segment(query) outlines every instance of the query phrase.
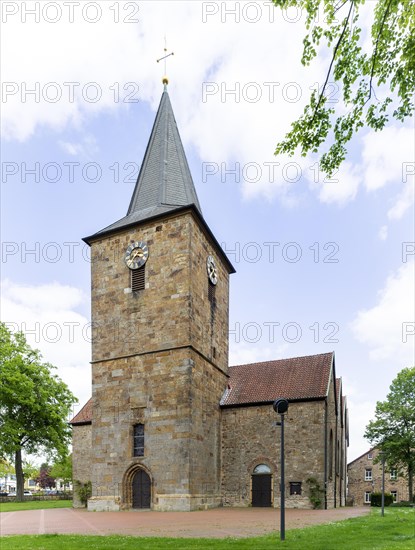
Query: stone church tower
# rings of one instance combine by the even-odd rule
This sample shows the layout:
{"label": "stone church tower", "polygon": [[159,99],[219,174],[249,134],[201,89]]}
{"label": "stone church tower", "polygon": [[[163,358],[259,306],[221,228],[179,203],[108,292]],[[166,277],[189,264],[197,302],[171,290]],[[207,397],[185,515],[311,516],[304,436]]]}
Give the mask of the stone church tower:
{"label": "stone church tower", "polygon": [[285,490],[287,508],[335,507],[345,505],[347,452],[349,440],[348,411],[341,378],[337,378],[334,352],[228,367],[228,320],[229,276],[234,269],[204,220],[165,86],[127,216],[84,240],[91,246],[92,270],[92,397],[73,419],[73,471],[75,486],[74,507],[82,506],[77,486],[92,483],[92,496],[88,501],[88,510],[148,509],[185,511],[220,506],[280,506],[280,434],[272,404],[280,396],[289,401],[286,423],[285,457],[286,461]]}
{"label": "stone church tower", "polygon": [[114,510],[133,507],[161,510],[191,510],[221,505],[221,417],[220,402],[228,377],[228,316],[229,274],[235,271],[203,218],[165,84],[160,104],[126,217],[83,240],[91,246],[92,270],[92,405],[90,429],[92,498],[88,502],[89,510]]}

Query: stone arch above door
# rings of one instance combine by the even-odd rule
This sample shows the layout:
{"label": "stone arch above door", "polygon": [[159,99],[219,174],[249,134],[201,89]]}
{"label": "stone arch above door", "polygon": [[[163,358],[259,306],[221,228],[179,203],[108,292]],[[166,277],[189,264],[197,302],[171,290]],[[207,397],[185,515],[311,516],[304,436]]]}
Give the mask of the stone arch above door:
{"label": "stone arch above door", "polygon": [[[122,485],[122,506],[124,509],[133,508],[134,504],[138,508],[152,508],[154,497],[154,485],[153,478],[150,471],[143,464],[135,464],[129,467],[124,475]],[[136,490],[139,483],[145,483],[148,481],[149,498],[145,502],[149,505],[141,506],[137,506],[137,497],[134,493],[134,484]],[[141,477],[141,480],[137,479]]]}

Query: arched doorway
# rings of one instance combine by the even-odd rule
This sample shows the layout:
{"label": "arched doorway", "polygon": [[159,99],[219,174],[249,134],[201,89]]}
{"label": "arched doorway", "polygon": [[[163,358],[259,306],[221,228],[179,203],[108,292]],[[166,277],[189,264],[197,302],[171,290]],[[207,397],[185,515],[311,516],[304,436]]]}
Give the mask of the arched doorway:
{"label": "arched doorway", "polygon": [[252,507],[272,507],[272,478],[271,469],[265,464],[259,464],[254,469],[252,476]]}
{"label": "arched doorway", "polygon": [[132,481],[132,507],[140,509],[147,508],[151,508],[151,480],[148,474],[144,470],[140,469],[134,473]]}

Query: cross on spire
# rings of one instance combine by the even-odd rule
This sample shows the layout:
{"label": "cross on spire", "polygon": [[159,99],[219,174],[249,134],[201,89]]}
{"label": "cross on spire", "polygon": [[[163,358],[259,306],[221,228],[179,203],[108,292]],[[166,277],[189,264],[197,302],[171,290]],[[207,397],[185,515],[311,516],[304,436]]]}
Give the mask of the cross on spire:
{"label": "cross on spire", "polygon": [[174,53],[174,52],[167,54],[167,44],[166,35],[165,38],[165,45],[164,49],[165,55],[157,60],[157,63],[161,62],[159,61],[164,61],[164,75],[165,75],[162,80],[163,83],[165,87],[166,87],[169,81],[168,82],[167,71],[167,58],[175,54]]}

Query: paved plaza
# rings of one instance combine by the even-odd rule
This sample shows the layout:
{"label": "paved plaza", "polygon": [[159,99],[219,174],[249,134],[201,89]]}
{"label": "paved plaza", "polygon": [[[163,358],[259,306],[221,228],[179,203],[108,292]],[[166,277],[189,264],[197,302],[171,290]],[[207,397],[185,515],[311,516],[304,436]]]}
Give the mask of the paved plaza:
{"label": "paved plaza", "polygon": [[[206,537],[243,537],[263,535],[279,529],[279,510],[270,508],[222,508],[206,511],[184,512],[164,512],[142,511],[116,512],[88,512],[83,509],[62,508],[54,509],[5,512],[0,514],[1,535],[26,534],[70,534],[103,535],[117,534],[137,536]],[[369,513],[370,508],[349,507],[330,510],[294,510],[290,509],[286,511],[286,529],[290,529],[342,520],[363,515]]]}

